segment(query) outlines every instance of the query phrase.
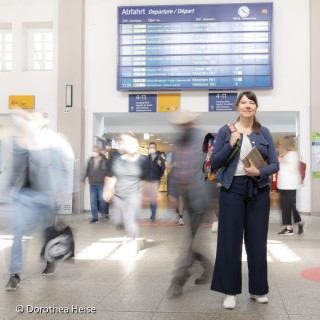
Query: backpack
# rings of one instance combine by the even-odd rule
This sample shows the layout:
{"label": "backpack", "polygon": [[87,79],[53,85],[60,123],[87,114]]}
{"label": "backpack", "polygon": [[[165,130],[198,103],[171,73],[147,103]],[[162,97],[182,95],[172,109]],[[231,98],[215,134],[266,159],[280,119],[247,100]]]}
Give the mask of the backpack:
{"label": "backpack", "polygon": [[[204,153],[207,153],[206,160],[202,166],[202,170],[204,174],[205,178],[203,179],[212,181],[219,182],[219,181],[216,176],[216,175],[220,169],[211,170],[210,158],[213,151],[218,134],[216,133],[209,133],[204,137],[203,147],[202,149]],[[227,160],[223,167],[226,167],[234,157],[238,150],[240,149],[241,145],[240,141],[238,140],[227,159]],[[232,124],[228,124],[228,127],[231,133],[235,132],[237,130],[236,129]]]}
{"label": "backpack", "polygon": [[219,182],[215,175],[219,171],[217,170],[211,170],[210,158],[213,151],[217,135],[217,133],[208,133],[205,137],[203,144],[203,153],[207,153],[206,160],[203,165],[202,169],[205,177],[206,178],[203,179],[212,181]]}
{"label": "backpack", "polygon": [[303,184],[305,178],[306,170],[306,163],[300,160],[299,163],[299,168],[301,179],[301,184]]}

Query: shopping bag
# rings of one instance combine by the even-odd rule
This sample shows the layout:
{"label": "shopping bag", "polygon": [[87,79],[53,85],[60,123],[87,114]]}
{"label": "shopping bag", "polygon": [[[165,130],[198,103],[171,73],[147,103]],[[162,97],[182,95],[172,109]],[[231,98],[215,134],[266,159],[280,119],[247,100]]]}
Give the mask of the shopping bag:
{"label": "shopping bag", "polygon": [[41,252],[41,255],[46,261],[51,263],[59,260],[63,261],[74,257],[74,240],[71,228],[67,226],[62,229],[58,230],[53,225],[45,229],[45,236],[46,240]]}

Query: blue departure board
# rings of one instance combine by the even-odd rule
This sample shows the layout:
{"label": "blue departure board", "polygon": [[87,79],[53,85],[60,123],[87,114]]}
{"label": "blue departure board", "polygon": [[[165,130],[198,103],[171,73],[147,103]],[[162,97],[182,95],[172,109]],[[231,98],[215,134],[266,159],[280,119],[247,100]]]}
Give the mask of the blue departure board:
{"label": "blue departure board", "polygon": [[118,7],[118,64],[117,89],[128,91],[164,90],[226,90],[249,89],[273,89],[273,56],[272,25],[273,3],[239,3],[237,4],[176,5],[172,6],[142,6]]}

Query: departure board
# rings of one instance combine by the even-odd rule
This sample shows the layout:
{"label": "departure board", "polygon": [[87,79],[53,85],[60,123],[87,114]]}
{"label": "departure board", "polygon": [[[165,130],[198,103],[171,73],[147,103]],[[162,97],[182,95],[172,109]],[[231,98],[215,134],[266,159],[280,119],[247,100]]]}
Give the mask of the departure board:
{"label": "departure board", "polygon": [[172,6],[142,6],[118,7],[118,66],[117,89],[129,91],[164,90],[226,90],[249,89],[273,89],[272,32],[273,3],[238,3],[236,4],[178,5]]}

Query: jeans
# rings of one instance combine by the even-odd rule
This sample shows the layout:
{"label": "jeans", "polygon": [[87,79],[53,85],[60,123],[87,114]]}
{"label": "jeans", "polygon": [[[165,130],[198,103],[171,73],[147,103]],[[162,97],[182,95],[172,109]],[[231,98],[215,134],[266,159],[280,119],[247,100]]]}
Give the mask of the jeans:
{"label": "jeans", "polygon": [[53,224],[53,220],[54,206],[52,202],[52,198],[49,193],[38,192],[28,189],[23,189],[13,195],[13,205],[14,209],[13,220],[13,233],[14,237],[11,251],[10,272],[12,274],[19,274],[22,270],[22,239],[24,235],[29,235],[38,225],[43,229]]}
{"label": "jeans", "polygon": [[106,214],[110,213],[109,212],[109,203],[105,202],[103,198],[103,189],[104,185],[102,184],[100,185],[90,185],[90,199],[92,215],[93,219],[98,219],[98,212]]}
{"label": "jeans", "polygon": [[150,205],[152,216],[155,216],[157,208],[157,197],[160,184],[160,180],[156,180],[154,181],[145,181],[144,184],[144,191],[145,195],[150,203]]}

